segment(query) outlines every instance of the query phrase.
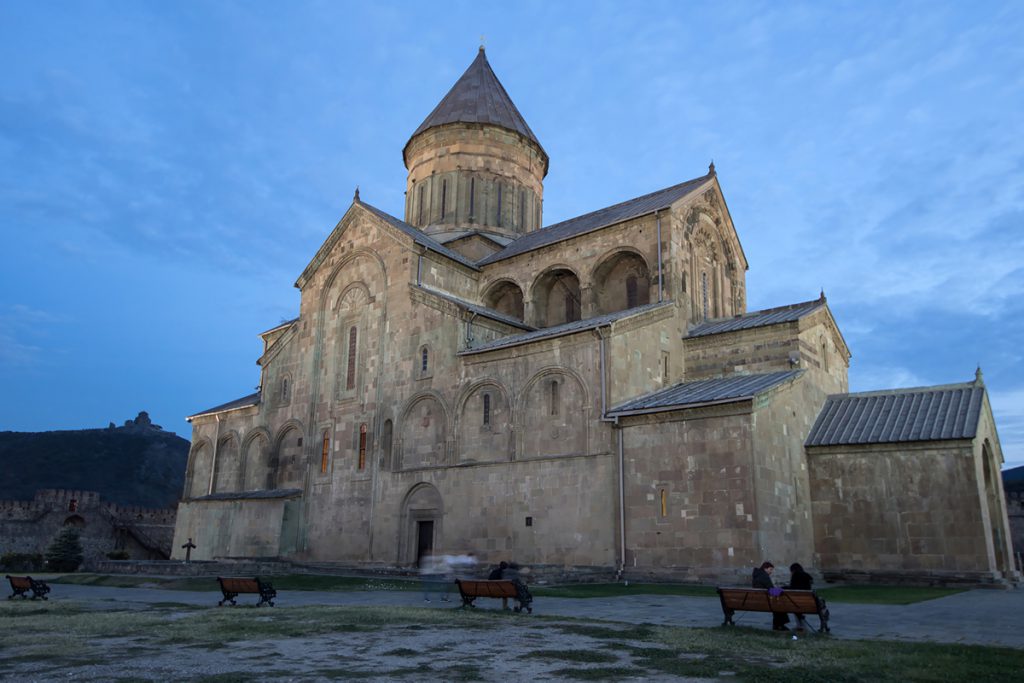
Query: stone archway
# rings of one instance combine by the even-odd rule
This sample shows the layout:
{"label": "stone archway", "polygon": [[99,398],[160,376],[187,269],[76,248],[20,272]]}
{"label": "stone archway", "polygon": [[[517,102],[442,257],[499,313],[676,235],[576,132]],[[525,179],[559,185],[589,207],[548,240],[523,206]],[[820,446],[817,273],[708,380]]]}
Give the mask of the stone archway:
{"label": "stone archway", "polygon": [[579,278],[573,271],[566,267],[558,267],[550,269],[538,277],[533,286],[532,291],[534,325],[538,327],[550,327],[579,320],[582,316],[582,303],[581,286]]}
{"label": "stone archway", "polygon": [[441,548],[440,541],[443,537],[443,517],[444,510],[442,496],[432,484],[421,482],[411,488],[402,503],[400,519],[398,546],[398,565],[418,566],[421,558],[425,555],[438,552]]}
{"label": "stone archway", "polygon": [[523,291],[516,283],[509,280],[501,280],[488,288],[483,297],[484,305],[519,320],[524,320],[524,302]]}

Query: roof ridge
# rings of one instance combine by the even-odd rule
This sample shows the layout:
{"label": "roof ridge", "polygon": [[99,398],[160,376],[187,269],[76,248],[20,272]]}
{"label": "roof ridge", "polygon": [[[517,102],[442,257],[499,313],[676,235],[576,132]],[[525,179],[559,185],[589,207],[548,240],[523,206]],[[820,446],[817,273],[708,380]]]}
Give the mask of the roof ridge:
{"label": "roof ridge", "polygon": [[384,220],[391,223],[406,233],[415,241],[437,253],[468,267],[474,270],[479,270],[478,266],[461,254],[442,244],[421,230],[381,209],[362,200],[357,197],[353,202],[354,205],[362,206]]}
{"label": "roof ridge", "polygon": [[709,319],[701,322],[700,324],[721,322],[751,316],[760,315],[787,310],[792,310],[812,304],[822,304],[827,303],[822,299],[818,298],[811,300],[751,311],[738,315]]}
{"label": "roof ridge", "polygon": [[984,389],[973,381],[967,382],[951,383],[939,385],[931,385],[915,387],[906,387],[874,390],[859,392],[851,392],[835,394],[831,394],[827,396],[828,400],[847,398],[853,398],[877,396],[884,396],[898,394],[931,393],[943,391],[948,391],[956,389]]}

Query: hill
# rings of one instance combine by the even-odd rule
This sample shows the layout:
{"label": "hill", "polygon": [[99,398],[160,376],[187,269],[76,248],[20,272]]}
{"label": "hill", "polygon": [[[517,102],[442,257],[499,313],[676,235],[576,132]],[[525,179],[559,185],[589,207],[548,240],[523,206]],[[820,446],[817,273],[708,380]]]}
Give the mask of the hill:
{"label": "hill", "polygon": [[123,427],[110,426],[106,429],[96,429],[36,432],[0,432],[0,468],[5,474],[0,480],[0,500],[31,500],[39,489],[65,489],[97,491],[105,501],[151,508],[164,508],[174,505],[181,496],[190,445],[189,441],[151,424],[147,414],[143,412],[134,420],[128,420]]}

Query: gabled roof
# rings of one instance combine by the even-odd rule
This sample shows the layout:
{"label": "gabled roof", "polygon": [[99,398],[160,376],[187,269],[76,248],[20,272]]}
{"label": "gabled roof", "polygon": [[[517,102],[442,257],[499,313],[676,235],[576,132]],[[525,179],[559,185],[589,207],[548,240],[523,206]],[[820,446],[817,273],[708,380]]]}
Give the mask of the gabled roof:
{"label": "gabled roof", "polygon": [[515,240],[505,248],[479,261],[478,265],[486,265],[590,232],[668,208],[675,202],[701,187],[704,183],[714,177],[714,173],[710,172],[703,176],[595,211],[530,232]]}
{"label": "gabled roof", "polygon": [[258,391],[249,395],[214,407],[187,417],[189,421],[194,418],[243,408],[258,405],[260,401],[260,392]]}
{"label": "gabled roof", "polygon": [[833,395],[828,397],[805,443],[806,446],[824,446],[971,439],[975,437],[981,412],[985,390],[980,381],[961,384]]}
{"label": "gabled roof", "polygon": [[440,254],[465,266],[474,270],[479,270],[475,263],[455,251],[441,244],[419,229],[379,209],[356,198],[354,204],[361,206],[386,222],[408,235],[418,244],[433,252]]}
{"label": "gabled roof", "polygon": [[672,301],[659,302],[654,303],[586,319],[571,322],[530,332],[504,337],[462,351],[457,355],[469,355],[528,343],[606,326],[618,320],[666,306],[675,306]]}
{"label": "gabled roof", "polygon": [[532,326],[528,325],[521,320],[511,317],[493,309],[473,303],[444,292],[420,284],[419,289],[452,303],[472,313],[515,327],[525,330],[531,331],[537,329]]}
{"label": "gabled roof", "polygon": [[760,374],[740,375],[684,382],[631,400],[609,410],[607,414],[611,417],[664,411],[693,406],[736,402],[750,399],[801,375],[804,370],[792,370]]}
{"label": "gabled roof", "polygon": [[741,315],[728,318],[706,321],[697,325],[689,330],[687,337],[699,337],[722,333],[748,329],[780,323],[796,321],[826,305],[826,300],[823,296],[816,300],[751,312]]}
{"label": "gabled roof", "polygon": [[260,333],[259,332],[259,336],[264,336],[278,330],[283,328],[288,327],[298,322],[299,316],[290,320],[284,321],[275,326]]}
{"label": "gabled roof", "polygon": [[492,70],[481,45],[476,58],[435,108],[412,134],[410,141],[421,133],[431,128],[452,123],[473,123],[488,124],[508,129],[521,135],[543,149],[538,140]]}

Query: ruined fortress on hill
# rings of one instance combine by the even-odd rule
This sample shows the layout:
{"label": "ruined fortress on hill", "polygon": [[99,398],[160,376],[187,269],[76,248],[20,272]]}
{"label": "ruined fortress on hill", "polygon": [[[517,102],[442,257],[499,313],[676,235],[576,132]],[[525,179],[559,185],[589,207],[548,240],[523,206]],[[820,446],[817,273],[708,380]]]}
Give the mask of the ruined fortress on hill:
{"label": "ruined fortress on hill", "polygon": [[482,48],[470,67],[412,135],[403,151],[408,178],[402,219],[356,198],[295,282],[302,295],[297,317],[262,333],[260,391],[191,416],[192,446],[173,548],[195,539],[193,558],[266,557],[367,566],[412,567],[428,551],[473,550],[485,563],[506,559],[565,571],[704,580],[747,580],[752,564],[801,562],[827,576],[978,582],[1017,580],[1000,477],[1002,454],[982,376],[942,386],[848,394],[849,350],[824,295],[766,310],[747,311],[746,258],[713,165],[699,177],[542,228],[542,202],[548,155],[494,74]]}

